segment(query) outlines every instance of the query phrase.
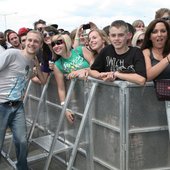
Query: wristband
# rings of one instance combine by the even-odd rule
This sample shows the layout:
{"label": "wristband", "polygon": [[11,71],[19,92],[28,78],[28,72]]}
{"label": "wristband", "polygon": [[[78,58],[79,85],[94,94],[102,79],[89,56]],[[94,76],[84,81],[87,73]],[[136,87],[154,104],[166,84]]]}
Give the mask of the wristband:
{"label": "wristband", "polygon": [[167,55],[168,64],[169,63],[170,65],[170,60]]}
{"label": "wristband", "polygon": [[66,103],[64,102],[65,101],[61,102],[61,106],[62,106]]}

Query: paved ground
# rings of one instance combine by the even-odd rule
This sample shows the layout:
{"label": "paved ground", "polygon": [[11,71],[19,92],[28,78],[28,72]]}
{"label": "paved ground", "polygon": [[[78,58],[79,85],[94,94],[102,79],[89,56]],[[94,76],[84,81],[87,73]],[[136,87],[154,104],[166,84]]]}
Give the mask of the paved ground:
{"label": "paved ground", "polygon": [[[44,167],[45,159],[41,159],[43,160],[39,160],[29,163],[29,167],[33,169],[34,170],[42,170]],[[49,169],[50,170],[66,170],[66,168],[62,163],[57,161],[53,159],[52,159]],[[10,165],[8,161],[1,156],[0,161],[0,170],[14,170],[14,168]],[[4,152],[8,152],[8,151],[10,144],[11,140],[11,136],[9,135],[11,135],[10,130],[6,135],[6,137],[3,148]],[[36,154],[42,153],[42,151],[37,149],[36,146],[34,146],[30,145],[28,158],[30,156],[38,155]],[[11,160],[15,160],[16,159],[15,152],[15,146],[13,145],[11,150],[10,155]]]}
{"label": "paved ground", "polygon": [[[43,160],[38,160],[34,162],[30,163],[29,162],[29,167],[33,170],[43,170],[44,166],[45,160],[41,159]],[[52,160],[51,164],[50,165],[49,170],[66,170],[66,167],[62,164],[59,162],[55,160]],[[0,164],[0,170],[16,170],[11,166],[13,165],[8,164],[10,163],[6,161],[8,160],[5,160],[1,155]]]}
{"label": "paved ground", "polygon": [[13,170],[13,168],[3,159],[5,158],[1,158],[0,163],[0,170]]}

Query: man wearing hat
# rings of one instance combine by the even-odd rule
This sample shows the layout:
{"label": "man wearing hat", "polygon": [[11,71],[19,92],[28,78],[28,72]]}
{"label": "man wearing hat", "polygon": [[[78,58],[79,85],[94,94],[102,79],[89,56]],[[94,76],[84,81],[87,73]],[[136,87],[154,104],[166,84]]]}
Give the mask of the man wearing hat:
{"label": "man wearing hat", "polygon": [[29,31],[29,29],[24,27],[23,27],[19,29],[18,32],[18,37],[19,35],[21,46],[22,44],[22,49],[26,48],[25,47],[25,44],[26,36]]}

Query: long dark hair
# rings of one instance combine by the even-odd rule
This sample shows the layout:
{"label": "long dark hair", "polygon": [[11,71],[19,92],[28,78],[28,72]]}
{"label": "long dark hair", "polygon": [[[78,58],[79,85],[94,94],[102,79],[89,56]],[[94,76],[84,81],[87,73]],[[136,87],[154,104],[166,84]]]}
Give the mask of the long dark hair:
{"label": "long dark hair", "polygon": [[147,49],[151,49],[153,46],[151,39],[150,41],[151,34],[155,27],[157,23],[163,23],[165,25],[167,32],[167,39],[165,43],[165,45],[163,51],[163,57],[164,57],[170,53],[170,27],[169,25],[165,20],[161,19],[156,19],[152,21],[151,21],[146,30],[145,35],[144,41],[141,48],[142,50]]}

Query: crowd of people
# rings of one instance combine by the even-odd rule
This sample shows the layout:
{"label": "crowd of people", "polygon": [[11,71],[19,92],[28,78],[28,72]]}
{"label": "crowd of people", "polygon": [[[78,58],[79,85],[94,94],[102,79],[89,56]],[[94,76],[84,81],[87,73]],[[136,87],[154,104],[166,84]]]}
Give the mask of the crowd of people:
{"label": "crowd of people", "polygon": [[[148,81],[159,79],[166,79],[170,78],[170,9],[166,8],[160,8],[155,13],[155,17],[147,27],[142,20],[137,20],[130,24],[122,20],[115,20],[109,25],[100,30],[95,23],[91,22],[80,25],[79,27],[70,32],[63,29],[59,29],[57,24],[46,25],[46,21],[41,19],[35,22],[33,29],[23,27],[16,32],[13,30],[9,29],[4,32],[0,32],[0,116],[0,152],[2,149],[6,130],[9,126],[13,133],[16,150],[17,159],[18,161],[16,165],[18,170],[28,170],[27,159],[27,149],[26,126],[22,101],[24,96],[24,92],[30,79],[36,83],[45,84],[49,75],[53,72],[57,84],[57,88],[61,105],[64,105],[66,94],[64,80],[65,78],[70,79],[76,78],[85,79],[89,76],[105,81],[111,81],[122,80],[132,82],[140,85],[144,85]],[[71,111],[67,109],[66,116],[69,122],[73,124],[74,118]]]}

